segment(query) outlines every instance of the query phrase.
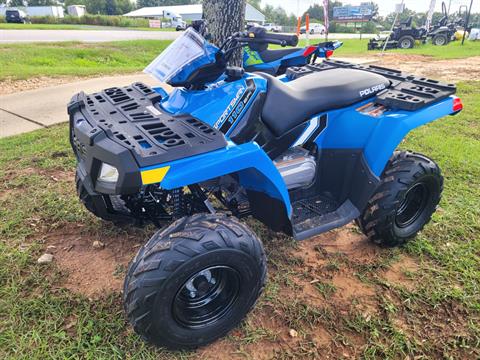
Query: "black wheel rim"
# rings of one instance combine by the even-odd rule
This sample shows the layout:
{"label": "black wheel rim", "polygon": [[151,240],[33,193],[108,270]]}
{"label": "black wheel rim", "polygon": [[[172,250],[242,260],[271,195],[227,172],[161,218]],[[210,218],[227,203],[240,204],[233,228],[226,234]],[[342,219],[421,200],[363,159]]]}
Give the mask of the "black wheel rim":
{"label": "black wheel rim", "polygon": [[409,188],[406,193],[404,199],[398,208],[396,212],[396,216],[395,221],[397,226],[401,228],[405,228],[415,223],[424,211],[428,203],[429,193],[428,187],[424,182],[418,183]]}
{"label": "black wheel rim", "polygon": [[215,266],[201,270],[189,278],[182,286],[175,296],[172,309],[174,318],[177,322],[185,327],[197,329],[208,326],[219,320],[230,312],[238,299],[240,286],[240,278],[238,272],[232,268],[227,266]]}

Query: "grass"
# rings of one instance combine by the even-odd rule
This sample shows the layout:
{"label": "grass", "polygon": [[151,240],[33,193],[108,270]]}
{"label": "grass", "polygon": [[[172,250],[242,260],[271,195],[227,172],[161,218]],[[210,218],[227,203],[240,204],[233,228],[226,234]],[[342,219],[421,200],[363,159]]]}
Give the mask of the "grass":
{"label": "grass", "polygon": [[[466,40],[463,46],[462,46],[460,41],[454,41],[445,46],[435,46],[430,43],[424,45],[418,44],[412,49],[399,49],[387,50],[388,53],[393,52],[402,54],[430,56],[435,59],[450,59],[465,58],[480,55],[480,41],[475,42]],[[378,54],[382,51],[376,50],[367,52],[368,39],[339,39],[343,42],[343,46],[335,51],[335,55],[340,57],[345,56],[359,56],[364,57],[370,55]],[[311,45],[323,40],[316,39],[310,41]],[[305,46],[305,40],[300,40],[300,46]]]}
{"label": "grass", "polygon": [[[401,147],[428,154],[440,164],[446,181],[443,199],[432,221],[418,237],[404,248],[380,250],[375,257],[364,261],[355,253],[325,253],[320,243],[314,247],[320,265],[312,268],[299,253],[291,253],[298,247],[305,249],[312,239],[297,245],[287,237],[272,233],[254,221],[247,222],[264,241],[269,260],[269,282],[259,304],[243,324],[215,346],[191,353],[174,353],[148,346],[134,334],[124,320],[120,293],[106,293],[93,299],[73,293],[63,287],[65,274],[56,264],[42,268],[34,262],[45,247],[45,239],[54,234],[63,234],[73,226],[81,237],[133,236],[140,243],[151,234],[152,230],[118,228],[90,216],[78,203],[73,184],[74,161],[69,147],[67,126],[62,125],[0,140],[0,357],[7,359],[80,358],[178,359],[204,358],[225,350],[225,358],[235,355],[250,358],[267,351],[278,359],[341,357],[372,359],[439,358],[479,359],[480,350],[480,195],[480,82],[466,82],[458,87],[466,109],[461,114],[434,122],[411,133]],[[361,298],[339,304],[338,298],[343,290],[331,281],[333,274],[348,272],[352,278],[360,278],[362,286],[374,289],[376,295],[369,299],[375,310],[368,313],[360,309],[364,302]],[[384,279],[384,273],[402,257],[411,257],[422,269],[410,275],[412,286],[393,285]],[[293,340],[286,335],[291,327],[299,333]],[[304,286],[312,286],[312,295],[303,293]],[[319,339],[320,334],[326,334],[327,340]]]}
{"label": "grass", "polygon": [[28,24],[6,23],[0,23],[0,29],[5,30],[133,30],[156,31],[176,31],[172,28],[166,28],[158,29],[160,28],[138,27],[123,27],[101,26],[93,25],[71,24]]}
{"label": "grass", "polygon": [[[171,42],[168,40],[134,40],[103,43],[90,43],[70,42],[48,43],[14,44],[0,44],[0,81],[8,78],[13,80],[44,76],[95,76],[140,71],[166,47]],[[467,41],[462,48],[459,42],[454,42],[444,47],[439,47],[429,44],[409,50],[391,50],[404,54],[420,54],[430,56],[436,59],[444,59],[463,58],[480,54],[480,42],[473,42]],[[368,40],[345,39],[343,46],[335,52],[337,56],[362,56],[379,53],[377,51],[365,53]],[[302,40],[299,45],[303,47],[306,43]]]}
{"label": "grass", "polygon": [[27,79],[31,77],[48,76],[85,76],[104,75],[140,71],[162,51],[171,42],[158,40],[137,40],[133,41],[124,41],[105,43],[87,43],[73,42],[51,43],[13,44],[0,45],[0,81],[7,78],[14,79]]}

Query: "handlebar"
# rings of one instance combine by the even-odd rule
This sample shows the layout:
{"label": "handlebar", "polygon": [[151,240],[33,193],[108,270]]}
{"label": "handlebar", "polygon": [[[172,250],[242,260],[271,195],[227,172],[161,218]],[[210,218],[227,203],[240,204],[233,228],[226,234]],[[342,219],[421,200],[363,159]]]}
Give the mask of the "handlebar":
{"label": "handlebar", "polygon": [[279,45],[284,46],[296,46],[298,42],[298,37],[295,35],[282,34],[270,33],[266,32],[265,28],[253,26],[246,32],[248,33],[243,33],[244,39],[246,42],[255,43],[262,43],[267,44],[267,43]]}
{"label": "handlebar", "polygon": [[275,44],[285,46],[296,46],[298,43],[298,36],[296,35],[281,34],[269,33],[265,33],[263,37],[261,38],[266,42],[267,42],[271,44]]}

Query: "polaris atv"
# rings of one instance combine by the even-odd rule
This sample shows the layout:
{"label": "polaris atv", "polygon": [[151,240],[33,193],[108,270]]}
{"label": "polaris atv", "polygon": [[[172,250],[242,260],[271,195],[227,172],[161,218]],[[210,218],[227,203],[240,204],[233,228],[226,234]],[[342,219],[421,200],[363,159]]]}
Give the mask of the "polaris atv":
{"label": "polaris atv", "polygon": [[[276,76],[285,74],[287,68],[295,66],[296,67],[315,63],[318,58],[330,58],[333,54],[335,50],[344,44],[338,41],[330,41],[321,43],[303,48],[294,47],[298,44],[298,39],[297,35],[277,35],[266,31],[265,27],[259,26],[249,26],[247,34],[251,39],[248,45],[244,47],[243,58],[243,68],[248,72],[262,72]],[[206,20],[194,20],[190,26],[208,40],[210,36]],[[294,48],[268,50],[268,45],[272,39],[283,47],[291,46]]]}
{"label": "polaris atv", "polygon": [[[295,35],[281,35],[277,38],[277,34],[267,33],[264,28],[258,27],[251,27],[249,30],[249,35],[255,38],[255,42],[251,41],[244,49],[243,62],[244,69],[248,72],[255,72],[259,71],[276,76],[284,74],[287,68],[294,66],[303,66],[309,64],[314,64],[318,58],[327,58],[331,57],[336,49],[343,45],[338,41],[330,41],[321,43],[303,48],[294,47],[298,44],[298,37]],[[282,41],[282,46],[293,46],[292,48],[280,49],[268,49],[269,39],[280,39]]]}
{"label": "polaris atv", "polygon": [[[176,349],[196,348],[225,335],[241,321],[254,305],[265,285],[267,266],[262,241],[240,219],[251,216],[272,229],[302,240],[355,221],[363,232],[375,243],[386,246],[401,245],[414,237],[429,221],[440,199],[444,180],[436,163],[425,155],[395,149],[410,130],[442,117],[458,113],[463,108],[460,99],[454,96],[456,86],[376,66],[360,66],[336,60],[290,69],[280,79],[267,74],[244,73],[242,69],[228,66],[230,57],[239,47],[251,45],[254,40],[245,33],[234,33],[219,50],[190,28],[147,67],[146,71],[175,88],[171,92],[137,83],[121,88],[115,87],[91,94],[79,93],[69,102],[70,141],[77,160],[76,183],[79,197],[88,210],[100,218],[114,222],[153,223],[160,228],[138,252],[128,268],[123,291],[125,312],[135,331],[151,343]],[[283,34],[269,42],[281,45]]]}

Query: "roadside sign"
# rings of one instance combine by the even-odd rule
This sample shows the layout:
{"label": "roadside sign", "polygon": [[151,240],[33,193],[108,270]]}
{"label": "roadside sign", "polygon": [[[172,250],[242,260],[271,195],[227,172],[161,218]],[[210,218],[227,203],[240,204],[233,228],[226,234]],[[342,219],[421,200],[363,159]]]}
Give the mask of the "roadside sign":
{"label": "roadside sign", "polygon": [[333,7],[333,20],[339,22],[366,22],[372,19],[373,13],[373,6],[371,2],[366,2],[356,6],[349,5],[338,7]]}
{"label": "roadside sign", "polygon": [[150,19],[149,22],[149,27],[152,28],[161,28],[161,20],[154,20]]}
{"label": "roadside sign", "polygon": [[402,13],[403,13],[405,6],[402,0],[402,3],[398,4],[395,5],[395,13],[399,14]]}

